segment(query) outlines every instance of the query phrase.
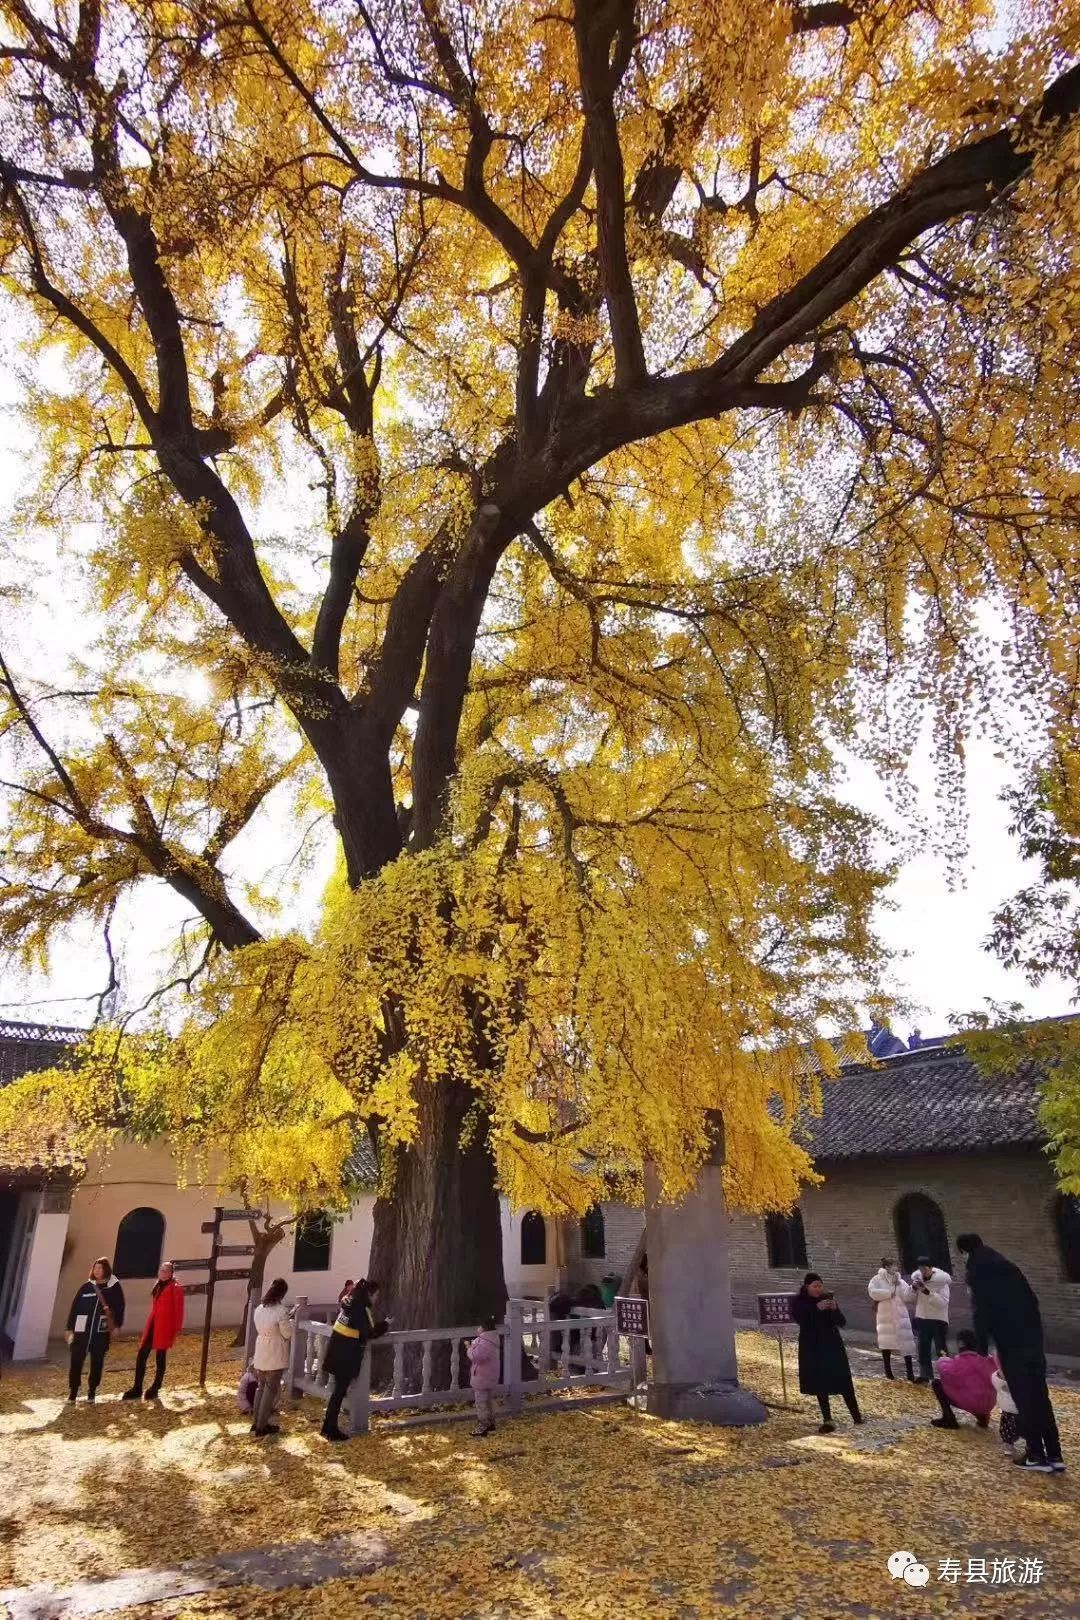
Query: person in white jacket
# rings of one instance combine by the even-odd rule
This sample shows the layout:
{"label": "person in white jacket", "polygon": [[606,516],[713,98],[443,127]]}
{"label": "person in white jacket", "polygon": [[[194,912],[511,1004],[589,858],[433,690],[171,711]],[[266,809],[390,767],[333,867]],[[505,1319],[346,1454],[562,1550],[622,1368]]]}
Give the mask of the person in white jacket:
{"label": "person in white jacket", "polygon": [[253,1318],[256,1336],[252,1365],[258,1380],[258,1388],[254,1399],[252,1433],[259,1437],[280,1432],[279,1427],[270,1421],[279,1392],[283,1374],[289,1363],[294,1313],[284,1303],[287,1290],[287,1280],[279,1278],[274,1281],[255,1310]]}
{"label": "person in white jacket", "polygon": [[946,1354],[951,1284],[951,1275],[933,1264],[928,1256],[921,1256],[910,1280],[915,1297],[915,1330],[919,1355],[919,1375],[917,1382],[928,1383],[933,1375],[932,1359]]}
{"label": "person in white jacket", "polygon": [[913,1358],[915,1353],[915,1343],[908,1307],[914,1297],[913,1290],[901,1275],[899,1268],[891,1259],[883,1258],[879,1269],[871,1279],[868,1286],[869,1296],[876,1306],[876,1327],[878,1347],[882,1354],[886,1379],[893,1379],[892,1356],[895,1352],[903,1357],[908,1380],[914,1382]]}

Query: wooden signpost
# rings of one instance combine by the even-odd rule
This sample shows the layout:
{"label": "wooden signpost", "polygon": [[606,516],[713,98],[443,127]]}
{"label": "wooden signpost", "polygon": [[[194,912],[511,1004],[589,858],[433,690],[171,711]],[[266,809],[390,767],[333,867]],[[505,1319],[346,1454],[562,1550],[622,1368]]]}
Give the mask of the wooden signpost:
{"label": "wooden signpost", "polygon": [[759,1323],[764,1327],[775,1327],[779,1350],[783,1403],[784,1409],[795,1409],[788,1407],[788,1402],[784,1356],[784,1340],[782,1329],[784,1325],[791,1324],[794,1320],[792,1306],[796,1295],[791,1293],[763,1293],[758,1295],[759,1315]]}
{"label": "wooden signpost", "polygon": [[627,1336],[630,1340],[634,1411],[639,1409],[639,1388],[646,1371],[646,1349],[650,1331],[649,1316],[649,1301],[643,1297],[618,1295],[614,1301],[616,1334]]}
{"label": "wooden signpost", "polygon": [[217,1283],[247,1280],[250,1275],[250,1267],[221,1269],[218,1263],[222,1257],[254,1256],[255,1244],[226,1245],[220,1244],[220,1227],[223,1222],[249,1218],[248,1211],[216,1207],[214,1220],[202,1223],[201,1231],[211,1236],[211,1254],[206,1258],[183,1259],[174,1262],[174,1270],[208,1271],[208,1281],[182,1285],[185,1296],[206,1296],[206,1308],[202,1339],[199,1379],[200,1386],[205,1386],[208,1363],[215,1287]]}

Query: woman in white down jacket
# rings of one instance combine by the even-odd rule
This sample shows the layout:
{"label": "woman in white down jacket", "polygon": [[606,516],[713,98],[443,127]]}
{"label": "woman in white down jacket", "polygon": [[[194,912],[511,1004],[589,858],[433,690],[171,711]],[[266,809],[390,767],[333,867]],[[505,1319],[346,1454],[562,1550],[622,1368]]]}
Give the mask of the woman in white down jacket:
{"label": "woman in white down jacket", "polygon": [[908,1306],[914,1297],[913,1291],[893,1261],[883,1259],[879,1270],[870,1281],[868,1288],[869,1296],[876,1304],[876,1328],[878,1345],[883,1357],[885,1376],[891,1380],[894,1376],[891,1363],[893,1353],[903,1355],[908,1381],[915,1382],[913,1362],[915,1343]]}

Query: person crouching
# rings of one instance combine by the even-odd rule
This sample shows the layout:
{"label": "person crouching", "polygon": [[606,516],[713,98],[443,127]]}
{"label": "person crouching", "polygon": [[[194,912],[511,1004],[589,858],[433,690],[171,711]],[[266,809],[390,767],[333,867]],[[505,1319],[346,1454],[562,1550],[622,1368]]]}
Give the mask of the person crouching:
{"label": "person crouching", "polygon": [[998,1402],[993,1380],[994,1364],[990,1357],[979,1354],[975,1334],[966,1328],[957,1334],[958,1353],[952,1357],[939,1357],[931,1387],[941,1407],[941,1416],[932,1420],[934,1426],[953,1429],[960,1427],[955,1409],[973,1414],[980,1428],[988,1427],[991,1413]]}

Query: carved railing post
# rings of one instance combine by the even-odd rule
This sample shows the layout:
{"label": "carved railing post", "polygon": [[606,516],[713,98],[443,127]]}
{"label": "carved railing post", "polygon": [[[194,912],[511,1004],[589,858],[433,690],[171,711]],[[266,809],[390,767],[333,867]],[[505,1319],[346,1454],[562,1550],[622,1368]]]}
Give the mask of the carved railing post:
{"label": "carved railing post", "polygon": [[360,1370],[350,1386],[348,1397],[350,1418],[349,1431],[352,1436],[369,1433],[370,1424],[370,1390],[371,1368],[370,1345],[365,1352]]}
{"label": "carved railing post", "polygon": [[521,1412],[523,1401],[523,1328],[522,1301],[508,1300],[506,1317],[504,1380],[508,1391],[510,1412],[516,1415]]}

